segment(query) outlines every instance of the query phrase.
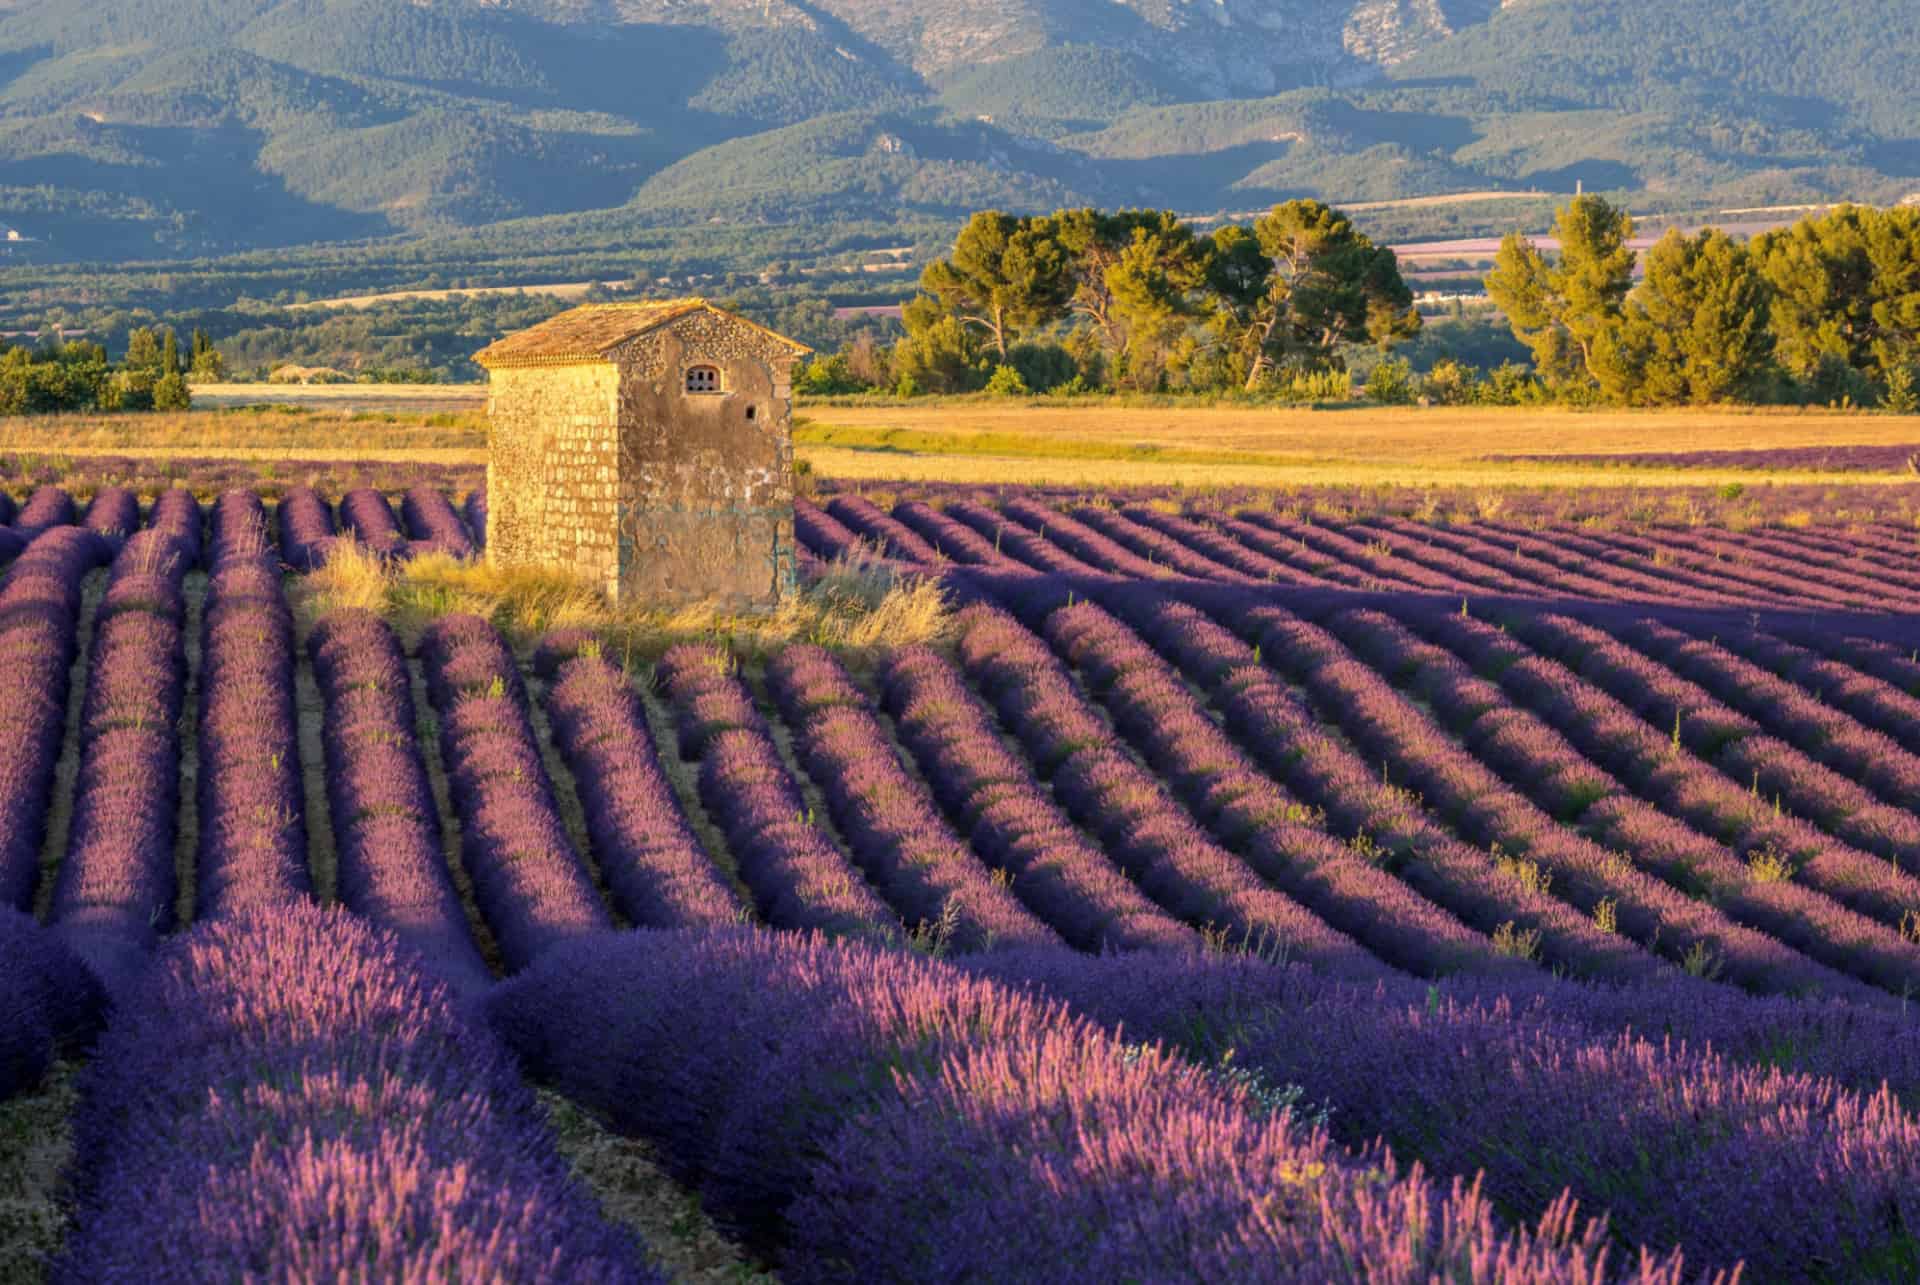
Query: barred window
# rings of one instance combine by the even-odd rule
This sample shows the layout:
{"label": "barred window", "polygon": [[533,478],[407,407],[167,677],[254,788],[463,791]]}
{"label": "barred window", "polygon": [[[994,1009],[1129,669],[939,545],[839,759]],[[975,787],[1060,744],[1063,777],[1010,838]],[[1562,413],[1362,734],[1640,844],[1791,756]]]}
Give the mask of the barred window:
{"label": "barred window", "polygon": [[699,365],[687,368],[685,385],[686,392],[693,394],[707,394],[721,392],[720,372],[717,367],[709,365]]}

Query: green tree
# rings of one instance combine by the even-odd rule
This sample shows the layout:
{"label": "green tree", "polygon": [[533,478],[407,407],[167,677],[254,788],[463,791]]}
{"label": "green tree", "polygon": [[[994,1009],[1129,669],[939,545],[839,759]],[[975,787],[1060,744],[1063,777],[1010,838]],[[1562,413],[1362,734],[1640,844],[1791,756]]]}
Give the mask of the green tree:
{"label": "green tree", "polygon": [[1335,364],[1340,344],[1371,342],[1385,347],[1419,332],[1422,324],[1393,252],[1360,233],[1346,215],[1318,201],[1298,200],[1275,206],[1249,230],[1231,226],[1215,233],[1209,286],[1216,303],[1216,324],[1245,361],[1249,391],[1276,365],[1290,364],[1324,370]]}
{"label": "green tree", "polygon": [[1138,388],[1158,386],[1167,363],[1168,349],[1200,312],[1207,272],[1208,246],[1184,223],[1167,226],[1138,226],[1105,275],[1114,314],[1125,334],[1124,346],[1117,351],[1122,359],[1122,379]]}
{"label": "green tree", "polygon": [[896,384],[909,384],[919,391],[939,393],[970,391],[982,386],[988,374],[977,334],[928,295],[918,295],[903,307],[904,336],[895,347],[891,371]]}
{"label": "green tree", "polygon": [[152,403],[155,411],[185,411],[191,408],[191,393],[183,375],[177,370],[164,374],[153,386]]}
{"label": "green tree", "polygon": [[1508,234],[1485,281],[1489,295],[1506,316],[1516,336],[1534,352],[1536,368],[1550,384],[1599,383],[1609,367],[1596,360],[1596,348],[1604,355],[1615,349],[1616,331],[1624,321],[1624,301],[1631,287],[1636,255],[1629,245],[1633,230],[1631,217],[1598,196],[1584,194],[1559,211],[1556,221],[1559,256],[1551,264],[1532,240],[1517,232]]}
{"label": "green tree", "polygon": [[162,372],[164,348],[156,329],[143,327],[129,331],[128,345],[124,366],[131,371],[150,372],[157,378]]}
{"label": "green tree", "polygon": [[921,285],[963,322],[984,331],[1002,365],[1021,333],[1060,317],[1070,291],[1065,251],[1053,234],[1053,221],[1043,218],[1017,218],[998,211],[974,213],[958,236],[951,256],[928,265],[922,274]]}
{"label": "green tree", "polygon": [[1883,379],[1888,368],[1920,357],[1920,209],[1877,210],[1858,206],[1844,206],[1755,239],[1753,253],[1774,294],[1772,313],[1775,361],[1803,384],[1814,385],[1831,377],[1822,373],[1843,364],[1873,379]]}
{"label": "green tree", "polygon": [[[1071,292],[1067,308],[1097,336],[1116,379],[1137,384],[1158,376],[1169,337],[1195,313],[1197,302],[1192,296],[1205,282],[1210,250],[1172,211],[1126,210],[1111,213],[1085,208],[1060,211],[1051,218],[1052,231],[1069,256]],[[1142,330],[1138,341],[1133,337],[1136,326]]]}
{"label": "green tree", "polygon": [[225,378],[226,366],[223,354],[213,346],[210,336],[203,330],[197,327],[192,332],[189,374],[191,378],[203,382],[219,382]]}
{"label": "green tree", "polygon": [[162,344],[160,371],[163,377],[181,373],[182,369],[177,333],[170,327],[164,329]]}
{"label": "green tree", "polygon": [[1629,296],[1626,329],[1640,355],[1641,386],[1637,400],[1653,403],[1713,403],[1754,397],[1769,367],[1773,339],[1768,325],[1770,290],[1746,248],[1719,230],[1707,229],[1690,238],[1674,228],[1647,253],[1645,280]]}

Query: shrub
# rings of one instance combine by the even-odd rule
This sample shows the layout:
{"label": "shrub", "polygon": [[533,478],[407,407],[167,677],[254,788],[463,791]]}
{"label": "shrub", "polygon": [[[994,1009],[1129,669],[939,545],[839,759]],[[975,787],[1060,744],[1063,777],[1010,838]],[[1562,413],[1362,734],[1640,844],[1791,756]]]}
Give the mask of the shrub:
{"label": "shrub", "polygon": [[1377,364],[1366,382],[1365,391],[1370,400],[1385,405],[1408,405],[1416,399],[1417,385],[1410,365],[1404,358],[1390,358]]}
{"label": "shrub", "polygon": [[1028,395],[1031,390],[1019,370],[1010,365],[998,365],[986,383],[985,390],[989,395],[1005,397],[1018,397]]}

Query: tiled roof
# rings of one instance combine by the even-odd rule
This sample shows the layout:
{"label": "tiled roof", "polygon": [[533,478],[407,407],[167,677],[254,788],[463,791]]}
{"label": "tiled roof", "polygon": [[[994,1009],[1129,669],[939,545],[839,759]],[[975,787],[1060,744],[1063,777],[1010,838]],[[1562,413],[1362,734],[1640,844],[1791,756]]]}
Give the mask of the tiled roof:
{"label": "tiled roof", "polygon": [[473,359],[484,368],[583,363],[603,360],[610,350],[675,319],[703,310],[713,312],[739,325],[756,330],[791,348],[798,355],[811,349],[697,297],[654,302],[588,305],[573,309],[526,330],[505,337],[477,353]]}

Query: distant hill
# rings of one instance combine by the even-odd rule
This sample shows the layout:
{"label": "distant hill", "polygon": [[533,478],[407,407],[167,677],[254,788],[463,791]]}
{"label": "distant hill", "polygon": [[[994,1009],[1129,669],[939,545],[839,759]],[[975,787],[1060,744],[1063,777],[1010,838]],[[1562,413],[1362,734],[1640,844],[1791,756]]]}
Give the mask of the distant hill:
{"label": "distant hill", "polygon": [[1243,209],[1301,193],[1354,202],[1482,189],[1621,189],[1654,201],[1892,199],[1920,188],[1920,38],[1906,0],[1208,0],[271,0],[18,0],[0,6],[0,222],[38,238],[36,254],[114,259],[201,255],[379,236],[540,227],[542,217],[603,212],[607,226],[946,218],[979,206],[1039,208],[1070,201],[1164,204],[1192,213]]}

